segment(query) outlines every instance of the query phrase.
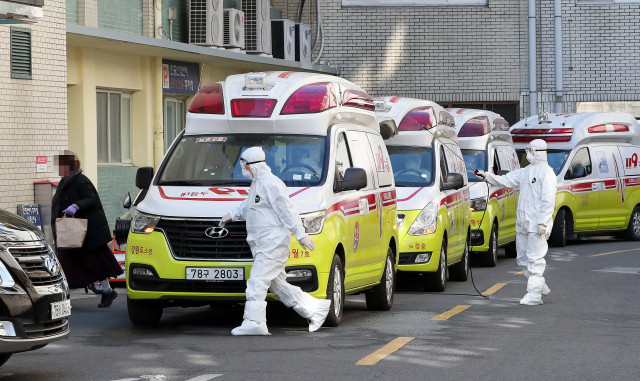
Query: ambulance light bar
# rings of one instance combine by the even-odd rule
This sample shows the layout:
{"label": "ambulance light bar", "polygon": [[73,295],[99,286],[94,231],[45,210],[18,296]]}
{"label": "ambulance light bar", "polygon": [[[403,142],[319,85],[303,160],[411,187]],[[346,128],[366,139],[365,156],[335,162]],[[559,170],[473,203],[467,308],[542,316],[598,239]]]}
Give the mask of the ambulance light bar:
{"label": "ambulance light bar", "polygon": [[250,73],[245,76],[245,80],[244,89],[265,89],[267,86],[267,77],[265,73]]}
{"label": "ambulance light bar", "polygon": [[485,116],[481,116],[479,117],[471,118],[463,125],[458,134],[459,137],[465,137],[482,136],[491,132],[491,129],[489,119]]}
{"label": "ambulance light bar", "polygon": [[552,129],[546,128],[541,129],[515,129],[511,131],[513,142],[526,143],[530,142],[536,139],[540,139],[549,142],[567,142],[571,141],[574,128],[556,128]]}
{"label": "ambulance light bar", "polygon": [[233,117],[243,117],[266,118],[270,117],[278,101],[274,99],[233,99],[231,102],[231,111]]}
{"label": "ambulance light bar", "polygon": [[399,127],[399,131],[419,131],[433,128],[436,120],[434,112],[433,107],[429,106],[423,106],[415,108],[405,115],[401,122]]}
{"label": "ambulance light bar", "polygon": [[589,133],[593,133],[614,132],[628,132],[630,131],[629,126],[617,124],[604,124],[606,125],[601,125],[589,127],[588,130]]}
{"label": "ambulance light bar", "polygon": [[333,84],[326,82],[321,82],[307,85],[302,87],[292,94],[285,104],[280,115],[315,113],[323,111],[337,106],[337,97],[336,97]]}
{"label": "ambulance light bar", "polygon": [[189,108],[189,112],[196,113],[219,114],[224,114],[224,104],[222,91],[222,87],[220,83],[209,83],[202,87],[196,94],[190,104]]}
{"label": "ambulance light bar", "polygon": [[353,107],[367,110],[371,111],[375,111],[375,107],[373,98],[365,92],[356,90],[346,90],[343,96],[343,106]]}

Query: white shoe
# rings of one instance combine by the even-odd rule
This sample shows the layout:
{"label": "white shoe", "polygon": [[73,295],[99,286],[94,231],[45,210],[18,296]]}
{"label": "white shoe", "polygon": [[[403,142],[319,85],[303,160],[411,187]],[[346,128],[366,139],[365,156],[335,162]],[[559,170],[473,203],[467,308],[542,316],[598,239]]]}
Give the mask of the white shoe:
{"label": "white shoe", "polygon": [[540,294],[531,293],[527,293],[520,301],[521,306],[522,305],[541,305],[543,304],[542,299]]}
{"label": "white shoe", "polygon": [[235,336],[247,335],[260,336],[266,335],[270,335],[267,327],[266,322],[259,323],[249,320],[244,319],[242,325],[233,329],[231,333]]}
{"label": "white shoe", "polygon": [[543,287],[542,294],[543,299],[546,295],[550,293],[550,290],[546,284],[546,282]]}
{"label": "white shoe", "polygon": [[325,320],[330,310],[331,304],[331,300],[323,299],[325,300],[319,300],[319,305],[317,310],[313,316],[309,320],[309,332],[315,332],[321,327]]}

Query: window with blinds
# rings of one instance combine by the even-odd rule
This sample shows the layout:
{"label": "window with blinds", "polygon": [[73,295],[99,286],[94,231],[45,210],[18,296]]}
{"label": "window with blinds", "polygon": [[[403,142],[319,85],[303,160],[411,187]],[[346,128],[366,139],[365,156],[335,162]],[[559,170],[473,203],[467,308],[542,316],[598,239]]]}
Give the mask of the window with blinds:
{"label": "window with blinds", "polygon": [[11,28],[10,37],[10,54],[11,74],[11,78],[18,79],[32,79],[31,30],[20,28]]}

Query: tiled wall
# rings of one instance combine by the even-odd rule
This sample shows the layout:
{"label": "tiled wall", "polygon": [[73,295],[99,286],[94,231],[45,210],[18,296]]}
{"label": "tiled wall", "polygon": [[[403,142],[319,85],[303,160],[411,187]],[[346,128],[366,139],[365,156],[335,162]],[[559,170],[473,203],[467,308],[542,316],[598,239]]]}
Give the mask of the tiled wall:
{"label": "tiled wall", "polygon": [[169,14],[169,7],[175,7],[177,12],[177,17],[174,21],[172,31],[173,41],[188,43],[188,2],[184,0],[164,0],[162,3],[162,24],[167,34],[167,40],[170,36],[171,28],[170,29]]}
{"label": "tiled wall", "polygon": [[129,192],[133,200],[137,194],[138,190],[135,185],[137,167],[130,167],[98,167],[98,182],[97,186],[99,195],[108,221],[110,225],[111,231],[113,231],[116,219],[122,216],[127,211],[123,208],[122,201],[125,193]]}
{"label": "tiled wall", "polygon": [[143,34],[143,0],[97,0],[98,10],[98,27],[108,29],[141,35]]}
{"label": "tiled wall", "polygon": [[79,22],[79,0],[66,0],[66,22],[69,23],[78,24]]}

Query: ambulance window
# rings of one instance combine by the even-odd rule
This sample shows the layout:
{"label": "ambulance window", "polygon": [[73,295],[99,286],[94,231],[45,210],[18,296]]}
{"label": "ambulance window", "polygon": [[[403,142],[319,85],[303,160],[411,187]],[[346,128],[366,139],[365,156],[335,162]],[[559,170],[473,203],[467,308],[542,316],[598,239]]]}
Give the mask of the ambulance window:
{"label": "ambulance window", "polygon": [[[409,146],[388,146],[387,148],[396,185],[402,187],[421,187],[433,185],[434,175],[434,167],[433,163],[434,159],[433,149],[429,147]],[[386,172],[377,172],[382,183],[382,174],[386,174]]]}
{"label": "ambulance window", "polygon": [[587,147],[582,147],[577,151],[572,160],[569,170],[571,172],[573,172],[575,168],[580,166],[585,168],[587,176],[591,175],[592,171],[592,166],[589,151]]}
{"label": "ambulance window", "polygon": [[494,174],[497,174],[501,169],[501,168],[498,155],[498,151],[496,150],[494,150],[494,157],[492,169]]}
{"label": "ambulance window", "polygon": [[447,164],[445,150],[446,148],[443,146],[441,146],[440,163],[440,173],[441,187],[444,182],[445,178],[448,174],[449,173]]}
{"label": "ambulance window", "polygon": [[342,181],[346,170],[352,167],[352,162],[351,160],[346,138],[344,133],[340,133],[337,138],[336,157],[336,181]]}
{"label": "ambulance window", "polygon": [[[461,150],[464,160],[472,167],[484,171],[486,171],[487,151],[483,150],[465,150]],[[480,182],[480,179],[474,175],[473,170],[465,165],[467,174],[468,182]]]}

